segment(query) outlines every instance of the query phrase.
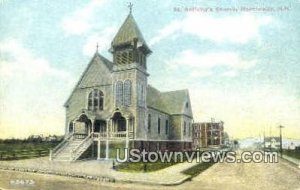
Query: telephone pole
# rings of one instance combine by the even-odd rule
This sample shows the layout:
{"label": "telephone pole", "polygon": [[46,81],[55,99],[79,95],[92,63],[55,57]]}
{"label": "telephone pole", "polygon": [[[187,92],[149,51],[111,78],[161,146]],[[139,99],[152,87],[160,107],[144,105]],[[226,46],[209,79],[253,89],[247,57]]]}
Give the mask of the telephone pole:
{"label": "telephone pole", "polygon": [[279,126],[280,134],[280,154],[282,158],[283,149],[282,151],[282,128],[283,128],[285,127],[281,125]]}
{"label": "telephone pole", "polygon": [[264,152],[266,149],[266,142],[265,137],[266,139],[265,134],[265,129],[263,135],[264,135],[263,138],[264,148]]}

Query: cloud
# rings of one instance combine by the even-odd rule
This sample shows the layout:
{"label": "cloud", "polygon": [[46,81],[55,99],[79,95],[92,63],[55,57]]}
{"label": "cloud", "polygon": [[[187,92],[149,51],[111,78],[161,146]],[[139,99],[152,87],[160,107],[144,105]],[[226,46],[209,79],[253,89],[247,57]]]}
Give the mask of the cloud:
{"label": "cloud", "polygon": [[270,126],[274,129],[273,132],[277,131],[276,127],[280,124],[287,126],[284,131],[286,136],[294,137],[300,138],[299,124],[300,120],[299,116],[300,112],[300,104],[299,99],[297,99],[295,95],[285,92],[284,88],[280,88],[279,86],[269,85],[261,85],[253,87],[247,87],[238,91],[234,91],[224,88],[212,88],[198,85],[190,90],[190,94],[192,105],[195,122],[204,121],[208,121],[213,117],[219,120],[225,121],[225,130],[229,132],[233,136],[242,138],[252,136],[257,136],[262,133],[265,127],[269,131]]}
{"label": "cloud", "polygon": [[238,71],[248,69],[254,67],[256,64],[256,60],[247,60],[241,57],[238,53],[234,52],[215,52],[201,53],[203,54],[198,53],[193,50],[188,49],[181,52],[171,60],[167,64],[173,66],[169,68],[176,69],[180,68],[184,66],[192,70],[191,76],[198,77],[205,77],[213,74],[212,69],[218,67],[224,67],[229,70],[222,74],[225,76],[232,77],[236,76]]}
{"label": "cloud", "polygon": [[55,67],[46,59],[38,56],[28,49],[20,42],[14,39],[8,39],[6,40],[0,41],[0,50],[1,54],[0,65],[0,76],[1,80],[0,85],[1,90],[0,95],[1,102],[0,103],[0,138],[12,136],[25,137],[31,134],[47,133],[56,134],[63,134],[64,115],[62,105],[67,96],[68,90],[73,82],[73,80],[69,73],[59,68]]}
{"label": "cloud", "polygon": [[92,27],[92,22],[95,11],[97,10],[105,4],[106,0],[91,0],[86,6],[82,7],[78,10],[73,13],[62,20],[62,25],[64,32],[68,35],[80,35],[85,33],[89,31]]}
{"label": "cloud", "polygon": [[207,39],[218,43],[222,42],[239,43],[244,44],[251,40],[259,37],[259,31],[262,26],[269,24],[273,19],[269,16],[262,16],[260,17],[252,15],[247,14],[232,16],[225,16],[219,18],[211,15],[193,14],[188,14],[184,19],[180,20],[176,20],[167,25],[159,31],[159,34],[151,39],[149,44],[153,45],[171,36],[180,32],[196,36],[202,39]]}
{"label": "cloud", "polygon": [[86,41],[85,45],[83,47],[83,54],[87,56],[91,56],[95,53],[96,49],[96,43],[100,44],[99,45],[98,51],[101,53],[102,51],[106,51],[109,49],[113,36],[116,32],[117,31],[117,27],[115,26],[111,26],[102,30],[98,33],[94,33],[90,35],[89,36]]}
{"label": "cloud", "polygon": [[65,78],[69,77],[69,73],[59,69],[53,67],[47,60],[43,58],[37,57],[31,52],[26,49],[21,43],[14,39],[3,40],[0,44],[0,50],[2,57],[0,61],[1,63],[0,71],[0,75],[6,79],[18,76],[31,80],[36,80],[43,77],[47,76],[54,77]]}
{"label": "cloud", "polygon": [[173,21],[168,25],[164,27],[164,28],[160,30],[159,35],[156,36],[151,39],[150,38],[149,45],[153,45],[168,37],[178,31],[180,31],[183,23],[183,21],[179,22],[181,21],[174,20],[176,21]]}

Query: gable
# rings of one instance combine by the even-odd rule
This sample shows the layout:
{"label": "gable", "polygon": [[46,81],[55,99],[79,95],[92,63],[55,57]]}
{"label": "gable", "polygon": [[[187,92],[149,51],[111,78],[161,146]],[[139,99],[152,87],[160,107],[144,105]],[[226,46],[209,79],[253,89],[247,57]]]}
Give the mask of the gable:
{"label": "gable", "polygon": [[[147,106],[148,106],[166,113],[171,114],[184,114],[193,117],[192,112],[190,100],[188,90],[181,90],[166,92],[161,92],[149,85],[148,84],[147,93]],[[188,103],[188,105],[186,108],[186,103]]]}
{"label": "gable", "polygon": [[113,65],[111,62],[102,56],[100,54],[96,53],[81,76],[79,80],[74,88],[71,93],[64,106],[67,106],[74,93],[77,89],[92,87],[96,86],[107,85],[111,84],[111,73]]}
{"label": "gable", "polygon": [[[191,106],[188,90],[176,90],[178,91],[163,92],[162,94],[164,103],[165,103],[168,108],[170,114],[183,114],[193,117],[192,115]],[[188,106],[185,105],[188,104]]]}
{"label": "gable", "polygon": [[111,84],[111,73],[110,68],[106,65],[105,60],[102,59],[98,56],[96,56],[86,70],[80,81],[78,85],[79,88],[83,88],[96,86],[103,85]]}

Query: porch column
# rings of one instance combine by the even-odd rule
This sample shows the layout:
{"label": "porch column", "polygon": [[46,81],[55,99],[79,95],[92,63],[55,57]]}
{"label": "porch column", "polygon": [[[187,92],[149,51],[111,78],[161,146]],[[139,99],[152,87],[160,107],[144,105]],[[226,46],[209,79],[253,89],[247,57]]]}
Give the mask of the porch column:
{"label": "porch column", "polygon": [[91,126],[91,131],[93,134],[94,130],[95,120],[93,118],[91,121],[92,125]]}
{"label": "porch column", "polygon": [[108,160],[109,156],[109,144],[108,137],[109,139],[109,134],[108,121],[107,124],[106,137],[106,158],[104,159]]}
{"label": "porch column", "polygon": [[126,147],[128,150],[129,144],[129,118],[126,118]]}
{"label": "porch column", "polygon": [[107,137],[106,142],[106,158],[104,159],[108,160],[109,158],[109,142]]}
{"label": "porch column", "polygon": [[[110,119],[107,119],[106,122],[106,131],[107,135],[109,135],[109,134],[111,131],[112,126],[111,124],[109,128],[109,125]],[[107,137],[108,137],[108,136],[107,136]]]}
{"label": "porch column", "polygon": [[97,153],[97,160],[100,160],[101,158],[100,154],[101,146],[101,142],[98,138],[98,142]]}
{"label": "porch column", "polygon": [[110,126],[111,132],[115,132],[114,128],[113,121],[114,120],[110,119]]}

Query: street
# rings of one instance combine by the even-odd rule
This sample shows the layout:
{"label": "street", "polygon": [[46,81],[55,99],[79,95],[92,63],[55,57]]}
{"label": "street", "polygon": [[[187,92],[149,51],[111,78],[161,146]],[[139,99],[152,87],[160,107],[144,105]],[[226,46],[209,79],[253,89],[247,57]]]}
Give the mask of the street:
{"label": "street", "polygon": [[220,163],[215,165],[208,170],[204,172],[196,177],[190,182],[185,183],[180,187],[188,189],[199,189],[200,185],[202,189],[253,189],[257,190],[264,189],[270,189],[274,190],[287,189],[291,190],[294,189],[300,189],[300,170],[292,166],[288,163],[284,161],[280,160],[279,163]]}
{"label": "street", "polygon": [[[70,189],[74,190],[91,189],[120,189],[118,188],[127,189],[258,189],[270,189],[274,190],[287,189],[300,189],[300,169],[296,168],[285,161],[280,160],[280,163],[234,163],[236,164],[228,163],[220,163],[216,164],[196,177],[192,180],[177,186],[153,186],[125,183],[127,184],[117,183],[108,183],[76,178],[39,174],[17,172],[0,170],[0,189],[29,189],[38,190],[63,189],[67,190]],[[33,185],[28,184],[26,185],[11,185],[18,180],[30,180],[35,181]]]}

